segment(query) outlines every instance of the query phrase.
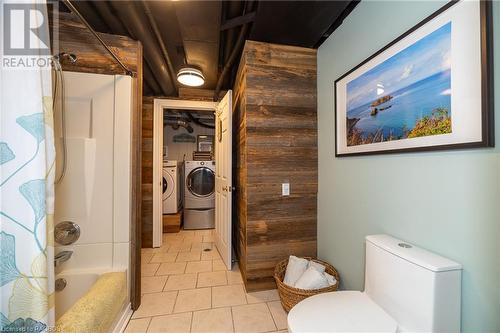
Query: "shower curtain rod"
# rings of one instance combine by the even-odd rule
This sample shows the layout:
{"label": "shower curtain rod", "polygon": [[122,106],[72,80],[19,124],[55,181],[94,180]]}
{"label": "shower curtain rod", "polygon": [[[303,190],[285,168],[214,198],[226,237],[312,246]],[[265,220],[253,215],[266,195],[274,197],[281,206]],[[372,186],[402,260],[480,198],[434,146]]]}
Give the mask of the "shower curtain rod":
{"label": "shower curtain rod", "polygon": [[102,45],[114,59],[123,69],[127,75],[134,77],[136,76],[136,73],[129,69],[118,57],[107,45],[98,34],[90,25],[77,9],[74,6],[71,1],[72,0],[63,0],[64,4],[75,14],[76,14],[81,21],[88,29],[99,41]]}

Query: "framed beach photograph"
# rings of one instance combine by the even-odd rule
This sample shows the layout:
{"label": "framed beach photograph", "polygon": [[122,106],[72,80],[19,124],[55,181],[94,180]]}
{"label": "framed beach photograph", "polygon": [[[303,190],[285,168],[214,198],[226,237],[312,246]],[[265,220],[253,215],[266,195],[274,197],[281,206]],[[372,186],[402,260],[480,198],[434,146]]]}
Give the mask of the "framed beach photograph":
{"label": "framed beach photograph", "polygon": [[490,147],[494,146],[493,127],[492,36],[491,1],[455,1],[449,3],[335,81],[334,89],[335,101],[335,156],[342,156],[393,153],[479,147]]}

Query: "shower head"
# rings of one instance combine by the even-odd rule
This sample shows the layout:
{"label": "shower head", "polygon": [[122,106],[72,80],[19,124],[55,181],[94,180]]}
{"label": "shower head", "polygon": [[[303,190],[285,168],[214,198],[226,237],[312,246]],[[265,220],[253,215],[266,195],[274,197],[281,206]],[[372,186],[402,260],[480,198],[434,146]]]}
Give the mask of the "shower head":
{"label": "shower head", "polygon": [[67,59],[72,63],[76,63],[77,61],[77,57],[75,54],[71,53],[62,52],[54,56],[55,59],[60,62],[61,61],[65,60],[63,59]]}

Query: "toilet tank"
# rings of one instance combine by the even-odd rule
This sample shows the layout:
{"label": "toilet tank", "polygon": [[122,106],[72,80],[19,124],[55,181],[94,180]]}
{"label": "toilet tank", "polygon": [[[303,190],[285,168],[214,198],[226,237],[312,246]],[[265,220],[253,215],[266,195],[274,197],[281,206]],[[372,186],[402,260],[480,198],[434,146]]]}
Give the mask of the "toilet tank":
{"label": "toilet tank", "polygon": [[461,304],[461,265],[455,262],[387,235],[372,235],[366,237],[366,255],[365,292],[396,321],[401,332],[460,332]]}

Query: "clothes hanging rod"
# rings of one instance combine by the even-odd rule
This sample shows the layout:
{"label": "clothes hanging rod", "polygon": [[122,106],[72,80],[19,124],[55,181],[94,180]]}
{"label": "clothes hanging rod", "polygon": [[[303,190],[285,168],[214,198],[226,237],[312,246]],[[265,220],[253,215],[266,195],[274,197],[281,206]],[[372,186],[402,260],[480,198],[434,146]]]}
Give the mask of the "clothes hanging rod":
{"label": "clothes hanging rod", "polygon": [[72,0],[63,0],[64,4],[76,15],[77,15],[80,20],[88,29],[99,41],[102,45],[114,59],[123,69],[127,75],[134,77],[136,76],[136,73],[129,69],[118,57],[102,39],[98,34],[90,25],[77,9],[74,6],[71,1]]}

